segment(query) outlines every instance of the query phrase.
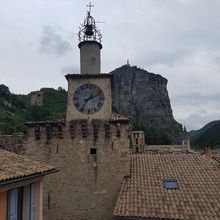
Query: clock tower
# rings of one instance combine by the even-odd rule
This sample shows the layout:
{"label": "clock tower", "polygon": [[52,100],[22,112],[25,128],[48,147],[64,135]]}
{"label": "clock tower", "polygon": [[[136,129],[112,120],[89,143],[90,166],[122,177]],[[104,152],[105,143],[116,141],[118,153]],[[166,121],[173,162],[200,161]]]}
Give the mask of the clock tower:
{"label": "clock tower", "polygon": [[44,182],[44,201],[43,205],[44,213],[44,219],[48,219],[107,220],[111,219],[123,178],[127,178],[130,174],[129,163],[129,146],[130,126],[129,119],[119,114],[112,113],[111,84],[111,74],[100,74],[100,67],[101,35],[96,26],[94,18],[91,16],[89,8],[83,24],[80,28],[79,32],[80,66],[80,74],[69,74],[65,76],[68,82],[68,94],[66,120],[59,120],[32,122],[25,123],[27,127],[24,139],[25,144],[21,150],[30,158],[51,163],[57,164],[63,169],[58,173]]}
{"label": "clock tower", "polygon": [[68,95],[67,106],[66,121],[67,123],[77,119],[94,120],[92,119],[106,120],[110,120],[111,116],[111,102],[112,104],[111,95],[111,74],[101,74],[101,67],[100,54],[102,47],[101,41],[102,37],[100,32],[97,28],[95,20],[91,15],[91,9],[92,5],[90,3],[89,9],[83,23],[80,28],[78,35],[79,39],[79,43],[78,46],[80,50],[80,74],[68,74],[65,76],[68,82]]}

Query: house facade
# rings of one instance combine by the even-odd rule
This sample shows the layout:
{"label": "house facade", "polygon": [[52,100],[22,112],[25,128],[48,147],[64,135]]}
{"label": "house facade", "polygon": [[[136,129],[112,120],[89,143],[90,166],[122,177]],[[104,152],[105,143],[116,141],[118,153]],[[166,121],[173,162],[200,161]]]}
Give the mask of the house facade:
{"label": "house facade", "polygon": [[42,208],[43,200],[43,180],[44,176],[58,171],[57,167],[46,164],[39,162],[33,161],[23,156],[18,155],[4,150],[0,150],[0,220],[43,220],[43,212]]}

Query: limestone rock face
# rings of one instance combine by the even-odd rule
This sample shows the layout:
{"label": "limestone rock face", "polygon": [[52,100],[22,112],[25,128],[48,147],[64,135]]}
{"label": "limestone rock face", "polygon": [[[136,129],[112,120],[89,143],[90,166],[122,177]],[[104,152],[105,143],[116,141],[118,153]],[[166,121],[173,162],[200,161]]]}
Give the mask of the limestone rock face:
{"label": "limestone rock face", "polygon": [[119,68],[118,68],[111,72],[112,76],[112,86],[113,110],[119,113],[123,114],[132,120],[134,126],[141,127],[152,128],[156,128],[164,131],[168,136],[172,144],[173,143],[177,143],[179,138],[179,133],[182,129],[180,124],[174,120],[167,89],[167,79],[158,74],[150,73],[142,69],[129,65],[125,65]]}

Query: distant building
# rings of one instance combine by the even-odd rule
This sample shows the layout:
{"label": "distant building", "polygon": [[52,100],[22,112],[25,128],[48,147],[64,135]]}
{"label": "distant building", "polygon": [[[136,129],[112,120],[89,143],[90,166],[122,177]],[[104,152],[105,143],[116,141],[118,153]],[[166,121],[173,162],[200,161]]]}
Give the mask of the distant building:
{"label": "distant building", "polygon": [[148,150],[154,151],[152,150],[160,151],[179,152],[177,151],[181,152],[186,151],[184,152],[190,151],[191,147],[190,146],[190,138],[188,132],[187,132],[185,127],[183,127],[183,129],[179,134],[180,139],[179,140],[177,144],[167,145],[145,145],[145,151],[150,151]]}
{"label": "distant building", "polygon": [[42,220],[42,199],[43,189],[42,180],[44,176],[58,171],[57,167],[40,162],[34,161],[22,156],[0,149],[0,220],[38,220]]}
{"label": "distant building", "polygon": [[113,217],[114,220],[140,220],[164,219],[168,220],[181,219],[187,219],[191,220],[198,219],[220,220],[220,176],[219,163],[208,155],[200,155],[196,153],[177,153],[163,152],[159,153],[153,152],[149,152],[145,154],[134,154],[130,156],[130,163],[131,171],[130,175],[124,178],[121,190],[119,194]]}
{"label": "distant building", "polygon": [[182,145],[186,147],[190,150],[190,138],[188,133],[185,127],[184,125],[183,130],[180,134],[180,137],[182,141]]}
{"label": "distant building", "polygon": [[31,105],[43,106],[43,91],[34,91],[32,92],[31,93]]}
{"label": "distant building", "polygon": [[132,152],[135,153],[142,153],[144,152],[145,144],[145,136],[143,131],[133,131],[131,135],[132,148]]}

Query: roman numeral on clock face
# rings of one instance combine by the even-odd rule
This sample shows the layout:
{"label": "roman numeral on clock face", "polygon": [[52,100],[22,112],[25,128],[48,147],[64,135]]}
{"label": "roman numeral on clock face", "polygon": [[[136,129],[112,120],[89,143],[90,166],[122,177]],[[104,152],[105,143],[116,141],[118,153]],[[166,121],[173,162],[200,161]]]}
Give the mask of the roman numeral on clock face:
{"label": "roman numeral on clock face", "polygon": [[80,105],[79,103],[75,103],[75,105],[77,108],[81,106]]}

